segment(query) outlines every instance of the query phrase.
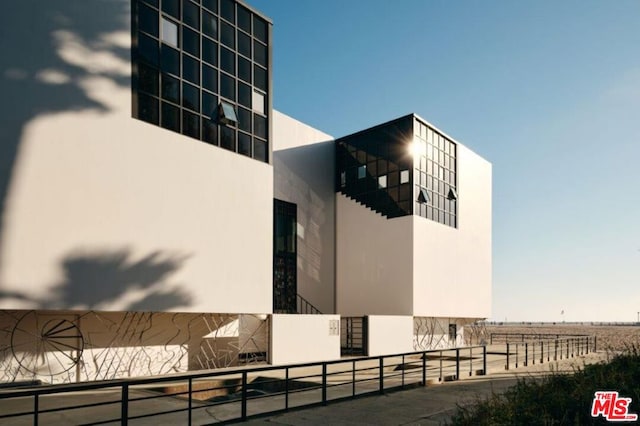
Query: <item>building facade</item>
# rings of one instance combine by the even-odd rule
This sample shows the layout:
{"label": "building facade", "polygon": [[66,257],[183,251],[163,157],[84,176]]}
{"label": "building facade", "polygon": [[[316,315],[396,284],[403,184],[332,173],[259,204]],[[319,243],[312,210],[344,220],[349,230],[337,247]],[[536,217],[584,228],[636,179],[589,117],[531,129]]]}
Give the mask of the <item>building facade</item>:
{"label": "building facade", "polygon": [[[340,357],[340,317],[368,317],[370,353],[419,347],[422,330],[441,323],[448,346],[461,336],[458,328],[449,340],[450,326],[490,316],[490,164],[414,114],[339,140],[272,109],[272,21],[245,2],[230,0],[131,0],[73,2],[61,1],[16,3],[14,13],[0,18],[11,39],[3,37],[0,43],[10,63],[2,69],[0,84],[5,94],[0,117],[0,332],[0,382],[36,379],[54,383],[169,373],[267,361],[278,364]],[[391,326],[409,331],[399,344],[380,346]],[[377,137],[373,145],[369,134],[390,134],[390,127],[401,129],[402,137]],[[409,144],[424,153],[406,156]]]}

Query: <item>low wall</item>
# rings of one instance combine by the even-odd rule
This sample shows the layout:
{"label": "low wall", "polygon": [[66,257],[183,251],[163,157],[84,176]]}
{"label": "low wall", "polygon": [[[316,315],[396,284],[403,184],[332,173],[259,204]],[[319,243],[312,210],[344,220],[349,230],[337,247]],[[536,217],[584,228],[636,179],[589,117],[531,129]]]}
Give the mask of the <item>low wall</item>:
{"label": "low wall", "polygon": [[340,359],[340,315],[323,315],[273,314],[271,320],[271,342],[270,363],[276,365],[295,363],[302,363]]}

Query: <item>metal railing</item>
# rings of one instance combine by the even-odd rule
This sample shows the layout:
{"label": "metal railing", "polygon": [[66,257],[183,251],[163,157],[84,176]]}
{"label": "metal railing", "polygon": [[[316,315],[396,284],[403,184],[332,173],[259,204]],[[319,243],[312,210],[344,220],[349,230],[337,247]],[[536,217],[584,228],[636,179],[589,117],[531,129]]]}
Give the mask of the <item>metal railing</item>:
{"label": "metal railing", "polygon": [[299,294],[297,294],[297,314],[322,314],[322,312],[316,308],[316,307],[303,297]]}
{"label": "metal railing", "polygon": [[130,420],[148,418],[173,424],[205,424],[244,420],[249,417],[283,412],[295,407],[319,405],[369,394],[382,394],[386,391],[411,386],[424,386],[429,381],[457,380],[464,374],[487,374],[487,351],[485,346],[472,346],[462,348],[422,351],[380,356],[343,359],[334,361],[205,372],[150,378],[129,379],[73,384],[40,386],[35,388],[0,391],[0,424],[15,424],[19,421],[46,424],[72,423],[96,425],[117,422],[126,426]]}
{"label": "metal railing", "polygon": [[[505,369],[508,370],[513,366],[517,369],[520,365],[527,366],[532,364],[548,362],[571,358],[578,356],[586,355],[597,350],[597,342],[595,336],[577,336],[571,337],[549,339],[534,341],[507,342],[505,355],[506,359],[505,365]],[[500,353],[492,352],[495,355]]]}
{"label": "metal railing", "polygon": [[499,343],[508,343],[512,342],[517,341],[523,342],[531,340],[535,340],[556,339],[572,337],[585,337],[590,336],[585,334],[567,334],[545,333],[490,333],[490,344]]}

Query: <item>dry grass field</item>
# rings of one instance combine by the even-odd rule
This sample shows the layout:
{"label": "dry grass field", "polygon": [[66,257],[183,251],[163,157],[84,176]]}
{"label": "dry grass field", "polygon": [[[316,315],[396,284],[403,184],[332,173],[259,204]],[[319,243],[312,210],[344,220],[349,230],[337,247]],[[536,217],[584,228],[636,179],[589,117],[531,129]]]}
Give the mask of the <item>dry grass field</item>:
{"label": "dry grass field", "polygon": [[627,347],[634,345],[640,349],[640,326],[636,325],[592,325],[588,323],[580,324],[571,323],[573,324],[560,324],[554,325],[550,324],[532,325],[527,324],[491,325],[486,325],[486,334],[488,337],[492,333],[515,333],[538,334],[579,334],[596,336],[597,342],[598,350],[608,350],[619,351],[623,350]]}

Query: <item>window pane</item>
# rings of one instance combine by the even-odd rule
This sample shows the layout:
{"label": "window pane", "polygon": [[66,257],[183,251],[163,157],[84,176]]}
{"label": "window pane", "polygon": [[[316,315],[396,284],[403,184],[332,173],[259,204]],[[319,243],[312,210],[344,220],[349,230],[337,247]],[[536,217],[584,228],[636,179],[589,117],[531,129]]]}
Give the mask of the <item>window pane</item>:
{"label": "window pane", "polygon": [[261,65],[265,66],[266,68],[267,64],[267,50],[266,46],[259,42],[255,41],[254,42],[254,60]]}
{"label": "window pane", "polygon": [[220,59],[221,69],[231,74],[235,75],[235,53],[229,49],[222,47],[220,53]]}
{"label": "window pane", "polygon": [[208,118],[214,117],[215,112],[216,113],[218,102],[217,96],[212,95],[206,92],[202,92],[202,113]]}
{"label": "window pane", "polygon": [[362,179],[366,177],[366,165],[361,165],[363,166],[359,166],[357,170],[357,177],[358,179]]}
{"label": "window pane", "polygon": [[220,5],[220,13],[223,18],[232,23],[235,23],[235,2],[232,0],[221,0]]}
{"label": "window pane", "polygon": [[212,92],[217,93],[218,91],[218,84],[217,80],[218,78],[217,71],[213,68],[203,64],[202,67],[202,87]]}
{"label": "window pane", "polygon": [[180,75],[180,55],[178,51],[167,46],[163,44],[161,47],[161,67],[162,71],[174,74],[176,75]]}
{"label": "window pane", "polygon": [[161,110],[162,117],[161,124],[164,128],[175,131],[180,131],[180,112],[179,108],[169,104],[165,102],[162,102],[162,112]]}
{"label": "window pane", "polygon": [[385,175],[378,177],[378,188],[386,188],[387,186],[387,176]]}
{"label": "window pane", "polygon": [[203,21],[202,25],[202,29],[203,33],[212,38],[217,39],[218,35],[218,25],[217,18],[213,15],[203,10],[202,22]]}
{"label": "window pane", "polygon": [[254,123],[254,135],[255,135],[264,139],[268,138],[267,137],[267,122],[265,117],[260,116],[256,114],[253,115]]}
{"label": "window pane", "polygon": [[252,103],[253,111],[262,114],[264,114],[265,106],[265,100],[264,95],[258,92],[254,91],[253,92],[253,98]]}
{"label": "window pane", "polygon": [[157,96],[159,91],[158,89],[159,83],[159,77],[158,70],[152,67],[148,66],[143,63],[138,63],[138,86],[139,90],[152,94]]}
{"label": "window pane", "polygon": [[189,112],[185,111],[183,113],[183,134],[200,140],[200,126],[199,128],[200,117],[197,115]]}
{"label": "window pane", "polygon": [[408,183],[409,181],[409,171],[407,170],[402,170],[400,173],[400,182],[401,184]]}
{"label": "window pane", "polygon": [[201,84],[200,83],[200,66],[199,61],[193,59],[193,58],[183,55],[183,78],[197,85]]}
{"label": "window pane", "polygon": [[142,3],[139,3],[138,20],[139,29],[152,35],[158,38],[159,32],[159,25],[158,12]]}
{"label": "window pane", "polygon": [[199,7],[193,3],[187,0],[183,0],[183,22],[196,29],[200,29],[200,14]]}
{"label": "window pane", "polygon": [[238,55],[238,77],[243,80],[250,84],[251,82],[251,62],[248,60]]}
{"label": "window pane", "polygon": [[219,12],[218,11],[218,0],[202,0],[202,5],[211,11],[215,13]]}
{"label": "window pane", "polygon": [[163,17],[162,20],[162,27],[161,40],[166,43],[175,47],[179,47],[178,34],[178,26],[173,22]]}
{"label": "window pane", "polygon": [[174,17],[179,20],[180,18],[180,1],[178,0],[162,0],[162,11]]}
{"label": "window pane", "polygon": [[179,80],[166,74],[162,74],[162,99],[170,101],[176,103],[180,103],[180,84]]}
{"label": "window pane", "polygon": [[243,55],[249,58],[251,58],[251,37],[241,32],[238,32],[238,51]]}
{"label": "window pane", "polygon": [[183,49],[189,53],[195,56],[200,56],[200,39],[199,34],[183,26]]}
{"label": "window pane", "polygon": [[231,151],[235,151],[235,130],[231,128],[224,126],[220,126],[220,146]]}
{"label": "window pane", "polygon": [[140,93],[142,94],[138,94],[138,112],[137,117],[140,119],[153,124],[158,124],[159,118],[158,110],[159,108],[157,99],[147,95]]}
{"label": "window pane", "polygon": [[235,93],[235,79],[225,74],[221,73],[221,82],[220,80],[221,88],[221,95],[226,98],[235,101],[236,98]]}
{"label": "window pane", "polygon": [[158,42],[152,38],[143,34],[139,33],[138,38],[138,52],[140,59],[152,65],[157,66],[158,64],[158,55],[159,51],[158,46]]}
{"label": "window pane", "polygon": [[259,160],[259,161],[268,162],[267,153],[267,146],[265,142],[254,138],[253,143],[254,151],[253,158]]}
{"label": "window pane", "polygon": [[242,105],[248,108],[252,108],[252,91],[251,87],[239,81],[238,86],[238,102]]}
{"label": "window pane", "polygon": [[215,66],[218,64],[217,59],[217,43],[210,40],[203,36],[203,45],[202,60],[211,64]]}
{"label": "window pane", "polygon": [[258,17],[254,15],[253,23],[254,35],[255,37],[265,43],[267,43],[267,22]]}
{"label": "window pane", "polygon": [[217,125],[207,118],[202,118],[202,127],[203,131],[202,135],[204,141],[217,146],[218,137],[217,139]]}
{"label": "window pane", "polygon": [[248,132],[252,132],[252,116],[251,111],[240,107],[238,109],[238,125],[240,129]]}
{"label": "window pane", "polygon": [[267,79],[266,70],[256,65],[254,67],[254,85],[258,88],[266,92],[267,90]]}
{"label": "window pane", "polygon": [[237,13],[237,23],[240,28],[250,34],[251,32],[251,13],[246,9],[238,4]]}
{"label": "window pane", "polygon": [[225,45],[231,48],[235,48],[235,28],[232,26],[222,21],[221,26],[221,42]]}
{"label": "window pane", "polygon": [[241,132],[239,132],[238,135],[238,153],[249,156],[250,158],[251,154],[251,136]]}
{"label": "window pane", "polygon": [[182,104],[183,106],[197,112],[201,111],[200,110],[200,91],[198,88],[187,83],[183,83],[183,91]]}

